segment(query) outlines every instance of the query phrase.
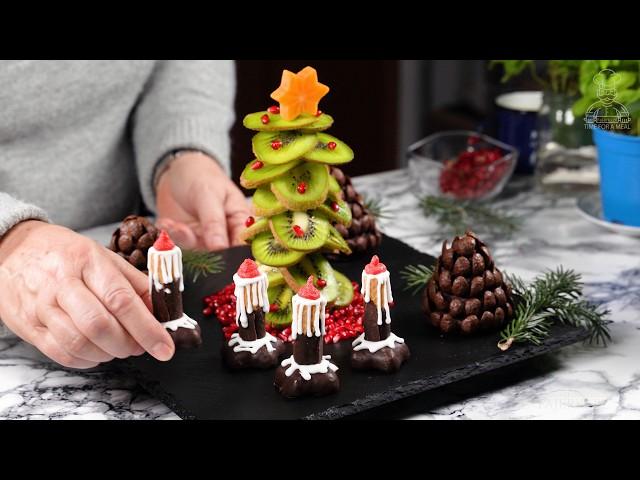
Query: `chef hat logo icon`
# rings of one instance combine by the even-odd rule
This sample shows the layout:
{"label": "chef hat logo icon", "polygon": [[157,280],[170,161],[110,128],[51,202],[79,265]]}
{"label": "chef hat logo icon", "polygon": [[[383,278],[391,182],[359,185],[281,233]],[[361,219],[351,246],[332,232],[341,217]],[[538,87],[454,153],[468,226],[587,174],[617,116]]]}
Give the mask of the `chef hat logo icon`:
{"label": "chef hat logo icon", "polygon": [[629,111],[624,105],[616,101],[617,93],[616,86],[620,80],[620,75],[614,71],[608,68],[602,70],[593,77],[593,82],[597,86],[596,95],[599,98],[589,107],[585,116],[585,128],[591,128],[596,127],[608,130],[620,130],[629,129],[631,124]]}
{"label": "chef hat logo icon", "polygon": [[597,86],[597,95],[602,101],[614,100],[617,94],[616,86],[620,79],[620,75],[610,69],[604,69],[593,77],[593,81]]}

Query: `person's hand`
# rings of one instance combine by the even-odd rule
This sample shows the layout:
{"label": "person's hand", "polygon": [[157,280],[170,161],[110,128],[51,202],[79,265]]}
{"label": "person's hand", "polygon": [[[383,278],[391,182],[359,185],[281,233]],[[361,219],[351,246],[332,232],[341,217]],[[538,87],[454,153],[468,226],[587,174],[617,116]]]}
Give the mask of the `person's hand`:
{"label": "person's hand", "polygon": [[174,344],[167,331],[150,312],[151,308],[147,277],[116,254],[93,241],[66,228],[37,221],[24,221],[13,228],[0,240],[0,317],[7,327],[23,339],[36,347],[51,359],[67,367],[78,368],[89,368],[112,359],[140,355],[146,351],[159,360],[168,361],[174,354]]}
{"label": "person's hand", "polygon": [[186,248],[193,249],[219,250],[229,246],[242,244],[238,236],[243,229],[246,219],[250,214],[248,203],[242,193],[214,160],[200,152],[186,152],[173,160],[166,171],[161,174],[157,186],[157,199],[158,227],[167,230],[176,243]]}

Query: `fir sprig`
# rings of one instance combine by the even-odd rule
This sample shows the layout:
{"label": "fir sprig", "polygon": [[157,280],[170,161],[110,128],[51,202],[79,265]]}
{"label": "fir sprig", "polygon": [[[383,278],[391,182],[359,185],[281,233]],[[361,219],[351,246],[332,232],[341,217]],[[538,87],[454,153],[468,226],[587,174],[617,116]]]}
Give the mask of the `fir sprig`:
{"label": "fir sprig", "polygon": [[492,232],[510,234],[518,230],[521,225],[521,219],[490,206],[466,201],[457,201],[449,198],[427,195],[420,200],[420,205],[426,217],[434,217],[441,226],[450,228],[454,234],[461,235],[468,229],[480,231],[484,228]]}
{"label": "fir sprig", "polygon": [[185,250],[183,252],[183,263],[185,271],[190,274],[191,277],[194,282],[201,276],[205,277],[209,275],[221,272],[224,268],[224,261],[221,255],[213,252],[197,250]]}
{"label": "fir sprig", "polygon": [[561,266],[553,271],[548,271],[538,276],[528,285],[516,276],[507,275],[507,280],[511,285],[516,299],[515,318],[501,333],[501,340],[497,345],[502,351],[507,350],[513,343],[528,342],[539,344],[549,335],[549,328],[555,320],[568,325],[585,328],[589,333],[589,342],[604,345],[611,339],[608,326],[610,322],[605,319],[609,311],[582,299],[583,286],[580,275],[572,270],[565,270]]}
{"label": "fir sprig", "polygon": [[383,219],[390,218],[390,215],[387,209],[379,198],[370,198],[363,195],[363,205],[369,212],[372,215],[377,219]]}
{"label": "fir sprig", "polygon": [[414,295],[424,288],[433,274],[433,268],[422,264],[416,265],[408,265],[399,273],[405,282],[404,290],[411,290],[411,294]]}

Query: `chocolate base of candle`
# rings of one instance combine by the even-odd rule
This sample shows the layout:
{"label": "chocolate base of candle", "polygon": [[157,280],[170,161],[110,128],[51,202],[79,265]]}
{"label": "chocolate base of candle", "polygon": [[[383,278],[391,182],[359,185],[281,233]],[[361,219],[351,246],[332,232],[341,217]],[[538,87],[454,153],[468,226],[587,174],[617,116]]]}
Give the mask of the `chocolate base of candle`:
{"label": "chocolate base of candle", "polygon": [[274,386],[281,395],[287,398],[295,398],[309,396],[314,396],[318,397],[336,393],[340,387],[339,376],[334,372],[320,373],[312,374],[310,380],[305,380],[302,376],[299,371],[295,371],[290,376],[286,376],[286,367],[279,366],[275,375]]}
{"label": "chocolate base of candle", "polygon": [[[172,282],[163,286],[159,292],[154,286],[152,289],[152,304],[154,316],[162,323],[181,318],[184,314],[182,300],[182,293],[179,289],[179,282]],[[181,327],[174,331],[167,329],[174,342],[176,348],[192,348],[200,346],[202,342],[200,326],[198,325],[193,329]]]}
{"label": "chocolate base of candle", "polygon": [[385,347],[373,353],[366,349],[353,351],[351,355],[351,364],[353,369],[362,370],[376,370],[388,373],[397,372],[401,367],[410,357],[410,351],[408,347],[405,343],[395,343],[393,348]]}
{"label": "chocolate base of candle", "polygon": [[236,352],[229,346],[228,341],[224,342],[221,349],[222,357],[227,367],[233,370],[238,370],[251,368],[258,369],[268,369],[277,366],[281,357],[286,353],[286,347],[284,343],[279,338],[276,343],[271,343],[275,350],[269,352],[266,346],[261,347],[255,354],[247,351]]}
{"label": "chocolate base of candle", "polygon": [[[283,341],[279,339],[274,343],[270,343],[275,349],[271,351],[265,346],[261,347],[255,354],[247,351],[234,352],[234,346],[229,346],[229,340],[224,339],[221,350],[223,360],[230,369],[235,370],[250,368],[265,369],[271,368],[277,366],[279,360],[285,353],[286,347]],[[241,339],[247,341],[253,341],[264,337],[266,333],[264,325],[264,314],[260,309],[247,315],[248,324],[247,328],[240,327],[238,332]]]}
{"label": "chocolate base of candle", "polygon": [[[339,378],[335,372],[319,373],[312,374],[310,379],[306,380],[297,370],[287,377],[285,372],[288,367],[279,366],[275,376],[274,385],[280,394],[288,398],[294,398],[306,396],[322,396],[334,393],[339,390]],[[320,363],[323,358],[323,337],[314,335],[310,337],[304,334],[298,334],[293,344],[293,356],[296,363],[300,365],[312,365]]]}
{"label": "chocolate base of candle", "polygon": [[[410,351],[408,347],[405,343],[394,343],[393,348],[389,347],[385,347],[373,353],[366,348],[358,351],[353,351],[351,355],[351,362],[352,368],[360,370],[378,370],[386,373],[390,373],[398,371],[404,362],[408,360],[410,356]],[[388,338],[391,332],[390,325],[385,322],[386,318],[386,313],[384,309],[382,311],[382,325],[378,325],[377,320],[377,310],[376,306],[372,301],[365,305],[364,319],[363,320],[365,340],[375,342],[384,340]]]}

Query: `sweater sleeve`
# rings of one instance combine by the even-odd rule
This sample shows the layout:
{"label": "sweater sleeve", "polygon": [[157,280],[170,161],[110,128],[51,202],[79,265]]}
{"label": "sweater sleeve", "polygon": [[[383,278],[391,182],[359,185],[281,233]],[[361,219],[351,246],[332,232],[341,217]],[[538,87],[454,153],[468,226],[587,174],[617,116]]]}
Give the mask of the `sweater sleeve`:
{"label": "sweater sleeve", "polygon": [[[45,221],[49,221],[45,212],[37,206],[25,203],[5,193],[0,192],[0,239],[14,226],[23,221],[35,219]],[[0,339],[13,336],[12,332],[6,328],[0,318]]]}
{"label": "sweater sleeve", "polygon": [[173,150],[184,149],[201,150],[217,160],[229,175],[230,171],[230,143],[229,132],[234,120],[235,74],[233,61],[207,60],[167,60],[158,62],[140,98],[133,117],[133,138],[138,175],[143,199],[150,210],[155,212],[155,192],[153,186],[154,174],[160,160]]}

